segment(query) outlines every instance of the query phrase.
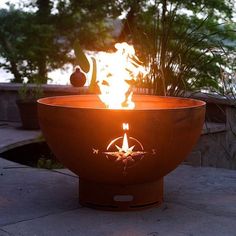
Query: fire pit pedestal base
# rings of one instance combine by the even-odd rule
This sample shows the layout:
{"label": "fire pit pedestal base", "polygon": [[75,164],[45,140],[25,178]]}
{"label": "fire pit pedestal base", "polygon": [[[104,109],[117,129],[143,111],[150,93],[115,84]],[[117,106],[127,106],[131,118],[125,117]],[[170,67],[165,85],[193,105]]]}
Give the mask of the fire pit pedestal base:
{"label": "fire pit pedestal base", "polygon": [[93,208],[106,210],[119,211],[126,211],[139,210],[151,207],[160,205],[163,201],[163,179],[154,182],[148,183],[139,184],[131,185],[123,185],[105,184],[97,183],[89,181],[83,179],[79,179],[79,201],[81,205]]}

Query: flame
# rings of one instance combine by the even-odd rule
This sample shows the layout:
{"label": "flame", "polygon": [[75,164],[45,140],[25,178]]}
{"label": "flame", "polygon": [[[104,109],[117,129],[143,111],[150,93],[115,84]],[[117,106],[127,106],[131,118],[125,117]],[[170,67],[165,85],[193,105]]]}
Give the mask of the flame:
{"label": "flame", "polygon": [[116,52],[111,54],[106,58],[105,65],[98,75],[98,84],[100,88],[101,93],[99,97],[106,107],[112,109],[134,109],[135,105],[132,99],[133,92],[131,90],[131,86],[137,79],[141,75],[146,73],[145,69],[135,54],[134,47],[124,42],[115,44]]}
{"label": "flame", "polygon": [[129,124],[127,123],[123,123],[122,126],[123,126],[123,130],[129,130]]}
{"label": "flame", "polygon": [[123,139],[122,149],[125,153],[126,152],[129,150],[129,147],[127,135],[125,132]]}
{"label": "flame", "polygon": [[[122,150],[125,152],[127,152],[129,149],[129,147],[127,135],[128,134],[124,133],[122,146]],[[123,130],[129,130],[129,124],[127,123],[123,123],[122,126],[123,126]]]}

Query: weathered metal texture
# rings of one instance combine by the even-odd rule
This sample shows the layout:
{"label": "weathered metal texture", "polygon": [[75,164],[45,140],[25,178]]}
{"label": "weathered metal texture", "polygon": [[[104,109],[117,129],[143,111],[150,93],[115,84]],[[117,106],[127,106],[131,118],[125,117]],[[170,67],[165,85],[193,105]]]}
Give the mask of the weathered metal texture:
{"label": "weathered metal texture", "polygon": [[[99,185],[111,185],[116,186],[119,190],[117,194],[123,194],[120,190],[120,186],[130,186],[137,185],[140,192],[142,192],[144,201],[141,201],[141,205],[145,205],[145,193],[140,186],[144,184],[157,182],[184,160],[193,147],[200,135],[204,120],[205,110],[205,103],[201,101],[190,99],[141,95],[133,96],[137,107],[133,110],[112,110],[104,108],[104,106],[96,95],[80,95],[78,96],[70,96],[43,98],[38,101],[38,112],[41,129],[49,145],[54,153],[61,162],[80,177],[83,181],[87,181],[92,195],[96,194],[93,187],[90,183],[96,183]],[[121,150],[124,133],[126,133],[130,149],[125,153]],[[122,130],[122,123],[129,124],[129,130]],[[156,202],[159,202],[162,197],[162,191],[158,191],[160,192]],[[151,203],[147,198],[146,204]],[[88,189],[86,194],[83,195],[88,195]],[[152,189],[154,190],[155,183]]]}
{"label": "weathered metal texture", "polygon": [[120,211],[127,210],[131,211],[134,210],[138,210],[161,205],[163,201],[163,178],[159,179],[158,181],[132,185],[103,184],[92,181],[92,182],[85,180],[80,178],[79,183],[79,201],[81,205],[93,208],[107,210]]}

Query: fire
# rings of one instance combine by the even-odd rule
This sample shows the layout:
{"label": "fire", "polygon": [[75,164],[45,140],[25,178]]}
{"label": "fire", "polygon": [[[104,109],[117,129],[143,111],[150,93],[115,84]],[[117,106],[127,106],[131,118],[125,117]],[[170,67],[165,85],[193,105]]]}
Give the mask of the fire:
{"label": "fire", "polygon": [[122,150],[125,154],[126,153],[128,152],[130,148],[128,142],[127,134],[125,132],[123,139]]}
{"label": "fire", "polygon": [[127,123],[123,123],[122,126],[123,126],[123,130],[129,130],[129,124]]}
{"label": "fire", "polygon": [[101,94],[98,96],[108,109],[134,109],[135,105],[132,99],[133,91],[132,93],[131,87],[139,76],[146,74],[145,69],[135,54],[135,51],[133,46],[126,43],[117,43],[114,47],[118,50],[114,53],[111,53],[106,59],[104,68],[100,72],[98,75],[98,84],[100,88]]}
{"label": "fire", "polygon": [[[120,153],[122,153],[124,157],[128,157],[133,151],[133,148],[136,146],[129,147],[128,138],[128,137],[126,133],[124,133],[123,138],[122,147],[120,147],[116,145],[115,145],[117,149],[118,149]],[[123,130],[129,130],[129,124],[127,123],[123,123],[122,126],[123,126]]]}
{"label": "fire", "polygon": [[[124,152],[128,152],[129,148],[128,140],[127,135],[125,132],[124,134],[122,146],[122,149]],[[123,130],[129,130],[129,124],[127,123],[123,123]]]}

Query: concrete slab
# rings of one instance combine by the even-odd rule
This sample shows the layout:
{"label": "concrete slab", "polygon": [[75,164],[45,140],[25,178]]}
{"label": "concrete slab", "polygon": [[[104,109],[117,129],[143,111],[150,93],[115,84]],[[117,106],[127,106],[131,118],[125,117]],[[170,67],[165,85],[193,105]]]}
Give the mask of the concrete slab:
{"label": "concrete slab", "polygon": [[[0,158],[0,236],[13,235],[43,235],[70,235],[121,236],[143,235],[154,236],[180,236],[184,235],[193,236],[211,235],[218,236],[236,236],[236,171],[222,169],[194,167],[182,165],[165,178],[165,203],[159,208],[155,208],[143,211],[131,212],[111,212],[97,211],[82,207],[78,203],[78,177],[66,169],[52,171],[32,168],[8,161]],[[0,129],[0,153],[10,148],[31,142],[36,141],[40,131],[27,131],[19,129],[17,125],[1,124]]]}
{"label": "concrete slab", "polygon": [[[168,201],[178,204],[183,205],[192,209],[202,210],[206,213],[219,216],[233,217],[236,219],[236,170],[230,170],[217,168],[203,167],[194,167],[181,165],[175,171],[170,174],[165,178],[166,184],[166,197]],[[236,230],[235,233],[236,236]]]}
{"label": "concrete slab", "polygon": [[160,235],[213,235],[215,236],[236,235],[236,172],[222,169],[206,168],[198,168],[182,165],[165,178],[165,202],[162,207],[143,211],[131,212],[108,212],[93,210],[79,206],[77,196],[78,179],[69,170],[51,171],[31,168],[27,168],[18,164],[18,168],[7,168],[12,166],[11,162],[0,159],[0,235],[99,235],[149,235],[153,236]]}
{"label": "concrete slab", "polygon": [[5,225],[30,219],[37,217],[53,214],[67,210],[76,209],[78,206],[78,178],[76,177],[69,171],[63,173],[41,169],[37,169],[31,168],[0,159],[0,228]]}
{"label": "concrete slab", "polygon": [[40,130],[25,130],[21,128],[21,124],[19,123],[0,122],[0,153],[1,153],[15,147],[30,143],[39,141],[39,139],[41,132]]}
{"label": "concrete slab", "polygon": [[162,209],[164,208],[146,210],[141,212],[116,213],[112,212],[99,212],[84,208],[60,214],[43,217],[3,227],[4,231],[14,235],[63,235],[104,236],[108,236],[112,235],[117,236],[142,236],[146,235],[153,236],[161,235],[176,236],[191,235],[198,236],[196,235],[207,236],[212,235],[216,236],[221,235],[235,235],[234,220],[223,217],[211,216],[200,211],[192,210],[186,207],[180,206],[169,202],[167,211]]}

